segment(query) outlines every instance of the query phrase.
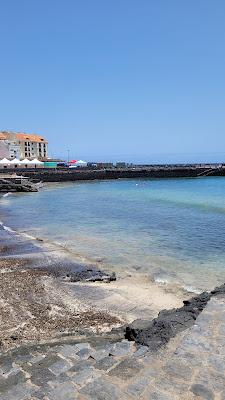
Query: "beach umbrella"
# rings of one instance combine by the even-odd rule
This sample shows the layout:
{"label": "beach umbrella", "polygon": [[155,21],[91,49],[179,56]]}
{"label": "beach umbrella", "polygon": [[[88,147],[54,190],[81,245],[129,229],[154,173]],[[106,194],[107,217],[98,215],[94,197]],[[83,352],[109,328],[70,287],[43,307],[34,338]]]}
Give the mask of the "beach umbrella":
{"label": "beach umbrella", "polygon": [[5,158],[4,157],[1,161],[0,159],[0,164],[10,164],[10,160],[9,160]]}

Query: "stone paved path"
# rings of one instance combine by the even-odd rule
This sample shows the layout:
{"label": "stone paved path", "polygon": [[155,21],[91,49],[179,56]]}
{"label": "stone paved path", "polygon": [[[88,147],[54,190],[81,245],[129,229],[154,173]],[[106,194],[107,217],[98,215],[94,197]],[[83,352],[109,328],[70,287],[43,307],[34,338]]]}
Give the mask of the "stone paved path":
{"label": "stone paved path", "polygon": [[137,348],[133,342],[123,341],[113,343],[105,340],[100,342],[91,340],[86,343],[71,340],[60,344],[42,345],[22,348],[0,355],[0,400],[70,400],[74,399],[83,400],[130,400],[134,399],[147,400],[188,400],[192,399],[225,400],[225,297],[213,297],[205,309],[198,318],[195,325],[170,342],[166,348],[155,354],[149,353],[148,348],[144,347]]}

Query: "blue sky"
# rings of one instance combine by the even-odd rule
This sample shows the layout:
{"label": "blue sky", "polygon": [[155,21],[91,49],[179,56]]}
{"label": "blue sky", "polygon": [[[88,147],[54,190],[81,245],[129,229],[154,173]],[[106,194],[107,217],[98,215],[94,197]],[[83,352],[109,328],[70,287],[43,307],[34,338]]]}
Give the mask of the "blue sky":
{"label": "blue sky", "polygon": [[139,0],[59,0],[8,0],[1,3],[0,46],[0,129],[41,133],[49,139],[50,155],[65,157],[69,148],[71,157],[84,158],[91,160],[112,159],[149,162],[166,161],[184,161],[225,160],[225,2],[221,0]]}

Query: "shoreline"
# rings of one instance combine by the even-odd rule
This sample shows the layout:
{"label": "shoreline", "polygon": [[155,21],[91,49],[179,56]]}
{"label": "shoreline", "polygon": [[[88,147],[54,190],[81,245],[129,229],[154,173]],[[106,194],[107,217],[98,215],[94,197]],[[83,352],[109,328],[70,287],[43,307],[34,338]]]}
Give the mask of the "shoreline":
{"label": "shoreline", "polygon": [[[31,235],[50,247],[55,247],[55,251],[62,249],[79,262],[92,263],[117,271],[121,268],[133,274],[137,271],[148,274],[149,278],[165,288],[169,287],[175,291],[182,290],[184,295],[208,290],[224,281],[223,259],[218,257],[215,245],[222,246],[219,233],[215,235],[211,228],[207,229],[205,223],[200,223],[206,218],[208,223],[215,223],[215,232],[219,223],[220,213],[224,214],[222,197],[218,199],[218,203],[209,197],[197,196],[199,187],[199,193],[206,188],[211,178],[203,179],[183,179],[183,183],[176,179],[175,182],[159,180],[146,182],[142,185],[137,181],[122,181],[112,182],[112,189],[115,193],[112,204],[115,209],[116,219],[111,221],[111,216],[104,205],[104,198],[107,198],[107,189],[111,194],[111,182],[76,182],[46,183],[40,193],[34,194],[12,194],[2,200],[3,220],[5,225],[21,231],[23,235]],[[116,196],[120,197],[121,188],[124,202],[129,205],[129,199],[136,199],[142,204],[143,198],[150,198],[154,201],[148,201],[145,211],[146,215],[150,215],[150,219],[142,222],[141,211],[129,212],[122,213],[122,205],[116,200]],[[88,203],[90,199],[94,200],[100,190],[100,200],[96,210],[88,211]],[[142,230],[140,237],[136,238],[132,225],[132,218],[136,218]],[[183,225],[182,216],[184,210],[192,218],[190,227],[194,230],[189,235],[188,220]],[[54,220],[48,213],[48,209],[54,212],[53,206],[55,199],[59,220],[66,225],[63,227],[58,224],[58,216],[54,214]],[[213,178],[211,186],[217,190],[223,183],[224,178]],[[187,188],[187,196],[189,187],[193,195],[193,202],[182,195]],[[168,215],[168,221],[164,222],[161,216],[169,211],[172,215]],[[162,187],[166,188],[162,195],[153,189]],[[204,242],[209,253],[209,262],[205,256]],[[130,195],[126,199],[126,189],[133,188]],[[201,241],[196,246],[192,237]],[[154,215],[156,205],[161,212]],[[174,196],[173,188],[177,189],[178,195]],[[24,205],[26,218],[22,218]],[[129,229],[123,226],[125,219]],[[60,203],[67,209],[60,209]],[[42,209],[39,214],[36,205]],[[29,218],[35,219],[29,225]],[[177,228],[173,232],[172,225]],[[94,221],[90,220],[94,214]],[[114,228],[118,226],[118,233]],[[123,218],[120,222],[120,213]],[[177,235],[180,229],[181,236]],[[99,221],[104,224],[99,226]],[[181,191],[178,190],[181,183]],[[162,244],[165,237],[165,245]],[[147,190],[145,195],[145,185]],[[101,216],[101,207],[103,211]]]}
{"label": "shoreline", "polygon": [[[155,282],[151,281],[145,274],[135,273],[131,275],[126,272],[120,274],[116,281],[110,282],[105,281],[95,282],[88,281],[84,279],[76,282],[71,282],[68,275],[75,274],[89,270],[91,265],[95,270],[105,270],[101,263],[95,265],[79,260],[66,250],[45,242],[39,238],[27,237],[29,235],[13,231],[12,229],[1,224],[0,229],[1,242],[0,255],[0,271],[4,288],[1,293],[0,300],[2,307],[2,326],[0,330],[0,338],[5,348],[39,340],[51,340],[68,335],[86,335],[109,332],[114,328],[128,324],[140,317],[144,319],[153,319],[161,309],[179,307],[182,303],[182,293],[176,295]],[[7,323],[16,312],[16,302],[13,306],[13,299],[15,292],[20,303],[20,311],[11,326],[7,328]],[[28,285],[34,287],[34,292],[30,293],[26,289],[26,280]],[[40,302],[35,293],[41,292],[44,300]],[[35,321],[39,321],[36,328],[32,327],[33,331],[30,335],[31,323],[35,326]],[[3,308],[7,308],[12,315],[3,317],[7,311]],[[34,311],[39,315],[33,315],[31,310],[37,306],[38,310]]]}
{"label": "shoreline", "polygon": [[[146,279],[151,286],[153,284],[164,291],[180,295],[180,299],[186,296],[196,295],[201,293],[200,289],[189,285],[179,281],[171,281],[167,278],[163,278],[158,271],[149,272],[145,269],[133,267],[129,267],[123,270],[120,265],[114,265],[108,262],[105,258],[97,257],[92,258],[92,257],[79,253],[75,249],[67,247],[67,245],[56,241],[50,240],[45,237],[37,236],[33,234],[27,234],[26,232],[17,230],[16,228],[12,228],[0,220],[0,227],[7,231],[11,232],[11,233],[32,241],[41,249],[45,248],[47,252],[54,253],[60,257],[63,255],[70,257],[73,262],[88,265],[94,265],[100,269],[109,270],[114,272],[123,279],[132,276],[140,277],[140,280]],[[10,196],[10,193],[6,194]],[[210,290],[209,288],[204,290]],[[5,195],[2,196],[4,199]]]}
{"label": "shoreline", "polygon": [[86,266],[72,261],[65,249],[56,250],[54,245],[47,245],[38,238],[28,238],[10,230],[4,230],[0,224],[0,365],[0,395],[6,400],[27,398],[32,399],[54,399],[81,398],[86,400],[119,399],[129,400],[134,399],[193,400],[197,397],[212,399],[219,399],[225,383],[223,372],[225,313],[225,285],[213,290],[190,299],[182,293],[177,297],[139,273],[134,276],[119,276],[117,281],[109,282],[71,282],[66,279],[70,268],[75,273]]}

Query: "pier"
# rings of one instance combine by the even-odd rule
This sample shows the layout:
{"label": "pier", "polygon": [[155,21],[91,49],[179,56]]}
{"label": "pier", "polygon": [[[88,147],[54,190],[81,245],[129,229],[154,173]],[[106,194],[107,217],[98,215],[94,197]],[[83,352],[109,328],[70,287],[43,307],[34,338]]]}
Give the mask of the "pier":
{"label": "pier", "polygon": [[[16,172],[35,181],[49,182],[53,182],[85,180],[97,180],[118,179],[141,178],[179,178],[190,177],[217,176],[225,176],[225,164],[189,164],[187,165],[160,165],[138,166],[123,168],[115,168],[117,167],[101,169],[88,168],[72,169],[49,168],[35,169],[17,169]],[[4,171],[4,175],[8,172]]]}

